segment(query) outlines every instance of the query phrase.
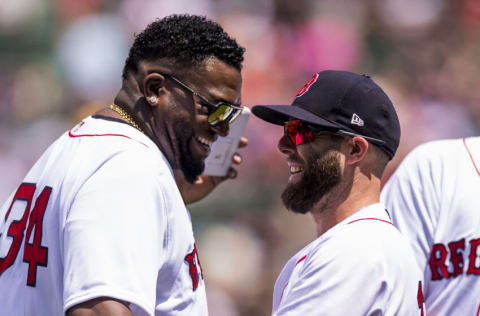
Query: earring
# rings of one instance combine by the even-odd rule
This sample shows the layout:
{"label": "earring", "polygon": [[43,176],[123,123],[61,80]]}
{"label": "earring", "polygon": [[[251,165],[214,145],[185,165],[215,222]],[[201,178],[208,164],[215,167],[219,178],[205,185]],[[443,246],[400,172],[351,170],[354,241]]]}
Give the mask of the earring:
{"label": "earring", "polygon": [[156,96],[153,96],[149,98],[150,102],[154,104],[157,103],[158,100]]}

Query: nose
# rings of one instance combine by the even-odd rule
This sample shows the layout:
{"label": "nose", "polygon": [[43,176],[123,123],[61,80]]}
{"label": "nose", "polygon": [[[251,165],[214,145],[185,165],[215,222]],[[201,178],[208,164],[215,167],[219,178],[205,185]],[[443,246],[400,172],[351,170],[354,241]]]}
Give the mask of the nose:
{"label": "nose", "polygon": [[223,121],[215,125],[211,125],[210,128],[217,134],[223,137],[227,136],[229,132],[229,125],[227,121]]}
{"label": "nose", "polygon": [[296,145],[292,143],[292,141],[285,135],[283,135],[278,142],[278,143],[277,147],[280,152],[286,155],[288,155],[292,154],[296,152]]}

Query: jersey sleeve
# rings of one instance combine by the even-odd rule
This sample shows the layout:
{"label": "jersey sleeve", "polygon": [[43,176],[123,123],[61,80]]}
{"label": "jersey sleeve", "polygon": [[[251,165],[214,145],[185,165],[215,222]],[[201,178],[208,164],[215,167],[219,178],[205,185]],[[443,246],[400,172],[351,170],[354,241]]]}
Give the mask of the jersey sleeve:
{"label": "jersey sleeve", "polygon": [[153,315],[154,311],[157,275],[168,252],[166,238],[167,227],[162,178],[170,176],[167,171],[148,161],[138,161],[138,156],[133,153],[121,153],[104,163],[84,184],[77,194],[67,216],[64,231],[64,311],[80,303],[99,297],[110,297],[125,301],[135,305],[146,315]]}
{"label": "jersey sleeve", "polygon": [[438,221],[439,205],[441,197],[441,189],[437,187],[435,179],[442,176],[438,174],[442,169],[435,167],[435,161],[430,157],[435,155],[435,148],[430,143],[419,147],[410,153],[404,160],[399,167],[388,181],[381,193],[381,202],[384,204],[391,215],[393,223],[410,242],[415,254],[417,264],[421,271],[425,272],[426,267],[429,257],[430,249],[433,244],[435,228]]}

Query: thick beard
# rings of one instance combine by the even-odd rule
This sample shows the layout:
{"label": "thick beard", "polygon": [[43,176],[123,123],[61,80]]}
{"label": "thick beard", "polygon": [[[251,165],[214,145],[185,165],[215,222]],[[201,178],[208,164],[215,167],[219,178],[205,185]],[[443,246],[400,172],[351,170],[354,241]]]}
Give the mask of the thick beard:
{"label": "thick beard", "polygon": [[175,126],[175,130],[179,145],[180,167],[183,173],[185,178],[188,182],[193,183],[197,180],[198,176],[202,174],[205,168],[205,164],[203,159],[194,158],[190,150],[190,142],[193,141],[194,130],[191,125],[187,122],[179,121]]}
{"label": "thick beard", "polygon": [[308,212],[328,193],[341,182],[342,176],[340,163],[337,152],[332,149],[320,155],[317,154],[307,157],[302,178],[298,183],[289,183],[285,189],[281,196],[283,202],[286,208],[296,213],[304,214]]}

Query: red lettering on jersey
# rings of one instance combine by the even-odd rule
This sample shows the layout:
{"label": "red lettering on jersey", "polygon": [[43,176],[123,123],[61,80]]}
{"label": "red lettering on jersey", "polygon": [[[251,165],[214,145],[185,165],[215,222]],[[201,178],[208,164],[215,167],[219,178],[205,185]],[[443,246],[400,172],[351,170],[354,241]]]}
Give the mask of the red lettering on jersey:
{"label": "red lettering on jersey", "polygon": [[6,222],[14,205],[19,201],[24,201],[26,204],[23,214],[20,220],[13,220],[9,226],[5,228],[5,232],[0,232],[0,233],[7,233],[8,236],[12,238],[12,242],[7,254],[4,258],[0,258],[0,275],[12,265],[16,259],[24,238],[24,230],[25,230],[30,212],[32,201],[36,188],[36,184],[26,183],[22,183],[17,190],[7,211],[4,220]]}
{"label": "red lettering on jersey", "polygon": [[[203,269],[202,269],[197,250],[196,246],[194,243],[194,248],[191,253],[187,254],[185,258],[185,261],[187,261],[189,265],[189,273],[192,279],[192,284],[194,292],[197,289],[199,280],[199,275],[203,280]],[[197,267],[197,266],[200,268],[200,274]]]}
{"label": "red lettering on jersey", "polygon": [[[432,274],[432,280],[440,280],[443,278],[448,278],[450,276],[445,263],[447,255],[447,250],[445,245],[441,244],[434,244],[430,256],[429,263]],[[439,268],[441,273],[438,272]]]}
{"label": "red lettering on jersey", "polygon": [[467,275],[471,275],[472,274],[476,275],[480,275],[480,266],[477,267],[475,264],[477,257],[478,257],[477,250],[480,245],[480,238],[476,239],[474,239],[470,240],[470,245],[469,266],[467,271]]}
{"label": "red lettering on jersey", "polygon": [[310,80],[296,93],[296,97],[298,97],[302,95],[309,90],[310,86],[316,81],[319,76],[317,72],[316,74],[314,74]]}
{"label": "red lettering on jersey", "polygon": [[[463,273],[464,264],[463,255],[463,251],[465,248],[465,239],[460,239],[462,240],[451,242],[448,245],[448,246],[450,250],[450,260],[453,266],[453,273],[450,274],[454,277],[455,277]],[[458,250],[463,250],[461,251]]]}
{"label": "red lettering on jersey", "polygon": [[[48,202],[52,191],[52,187],[45,187],[37,199],[34,207],[30,215],[26,233],[24,248],[24,256],[23,261],[28,263],[27,285],[35,287],[36,283],[37,267],[40,266],[46,267],[48,262],[48,248],[41,245],[43,233],[43,221]],[[29,242],[32,232],[34,228],[33,241],[31,245]]]}
{"label": "red lettering on jersey", "polygon": [[[44,216],[52,189],[51,187],[45,187],[37,198],[31,213],[30,212],[32,202],[36,188],[36,184],[26,183],[22,183],[17,190],[13,198],[10,206],[6,213],[5,222],[6,222],[15,203],[19,201],[27,202],[21,220],[12,221],[9,226],[5,228],[8,236],[12,238],[12,243],[5,258],[0,258],[0,275],[12,265],[16,259],[21,247],[22,241],[24,240],[24,245],[23,262],[28,263],[27,286],[36,287],[37,266],[47,267],[48,261],[48,248],[41,245],[43,233],[43,220]],[[29,242],[31,235],[34,230],[32,243]],[[25,239],[24,234],[25,228],[27,228]],[[28,228],[27,225],[27,218],[28,220]]]}
{"label": "red lettering on jersey", "polygon": [[[432,274],[432,280],[440,280],[458,276],[464,274],[465,270],[466,255],[465,250],[466,242],[464,238],[460,240],[448,243],[448,248],[443,244],[440,243],[433,245],[430,256],[429,263]],[[480,255],[478,250],[480,247],[480,238],[469,240],[470,246],[470,251],[468,259],[468,268],[466,272],[467,275],[480,275],[480,264],[477,264],[477,260]],[[452,267],[450,272],[447,270],[446,259],[449,254],[449,256]]]}
{"label": "red lettering on jersey", "polygon": [[422,285],[422,283],[423,282],[419,281],[417,293],[417,300],[418,306],[421,311],[421,316],[424,316],[424,305],[423,307],[424,299]]}

